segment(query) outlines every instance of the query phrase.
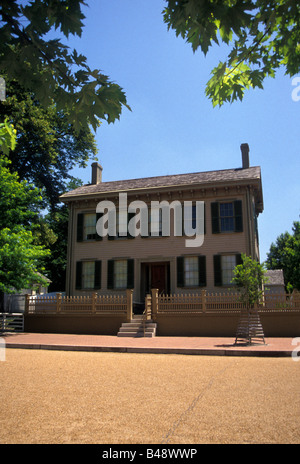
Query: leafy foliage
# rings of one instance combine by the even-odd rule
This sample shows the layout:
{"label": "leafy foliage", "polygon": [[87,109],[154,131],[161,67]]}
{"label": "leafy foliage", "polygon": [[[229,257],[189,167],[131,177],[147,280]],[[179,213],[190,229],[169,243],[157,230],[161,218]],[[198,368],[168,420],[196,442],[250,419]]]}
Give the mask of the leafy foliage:
{"label": "leafy foliage", "polygon": [[32,93],[25,90],[15,81],[6,80],[6,100],[0,104],[0,120],[5,118],[13,123],[17,133],[17,143],[14,151],[9,151],[10,170],[18,173],[20,180],[26,180],[41,189],[44,202],[42,206],[54,209],[59,200],[59,195],[66,191],[67,184],[74,179],[70,172],[74,166],[85,167],[90,158],[96,159],[97,149],[95,140],[90,128],[82,129],[78,132],[74,131],[73,127],[69,122],[64,112],[58,111],[56,105],[52,104],[46,109],[36,101]]}
{"label": "leafy foliage", "polygon": [[12,229],[5,228],[0,231],[0,291],[7,293],[14,293],[18,290],[29,288],[38,283],[42,284],[46,282],[45,278],[37,271],[41,270],[39,264],[41,259],[48,255],[48,251],[41,246],[33,245],[33,238],[32,233],[21,226],[16,226]]}
{"label": "leafy foliage", "polygon": [[225,62],[221,62],[212,71],[212,76],[206,86],[206,94],[211,100],[214,106],[243,99],[245,90],[256,87],[263,88],[263,81],[267,76],[274,77],[276,70],[280,67],[284,67],[287,75],[292,76],[299,72],[300,68],[300,4],[294,0],[167,0],[167,6],[163,12],[165,23],[190,44],[195,52],[199,47],[205,55],[214,44],[224,43],[230,47],[230,51]]}
{"label": "leafy foliage", "polygon": [[292,229],[292,234],[286,232],[282,234],[277,238],[276,242],[271,244],[269,253],[267,255],[266,265],[268,269],[283,269],[285,284],[288,291],[292,291],[294,289],[300,290],[300,222],[294,221]]}
{"label": "leafy foliage", "polygon": [[39,190],[25,181],[19,182],[18,174],[9,172],[8,166],[9,162],[3,155],[0,159],[0,291],[8,293],[12,293],[23,288],[30,286],[35,283],[44,283],[45,279],[37,271],[43,271],[40,265],[42,259],[46,257],[49,252],[43,246],[34,244],[34,238],[31,230],[34,226],[41,203],[41,198]]}
{"label": "leafy foliage", "polygon": [[51,281],[49,288],[50,292],[59,291],[65,291],[66,277],[67,251],[69,211],[67,205],[62,205],[54,212],[48,214],[45,218],[46,223],[49,228],[56,237],[56,239],[53,243],[49,244],[49,247],[51,254],[43,259],[43,264]]}
{"label": "leafy foliage", "polygon": [[234,270],[234,277],[232,280],[233,283],[237,285],[237,288],[240,294],[240,301],[245,305],[248,310],[258,303],[262,295],[262,285],[267,282],[267,278],[265,275],[266,270],[265,270],[263,265],[247,256],[244,254],[242,254],[242,264],[236,266]]}
{"label": "leafy foliage", "polygon": [[80,37],[82,33],[84,16],[81,8],[87,4],[82,0],[33,0],[29,2],[23,2],[16,0],[2,0],[0,8],[1,25],[0,30],[0,74],[6,74],[9,80],[15,80],[23,87],[34,94],[36,100],[46,108],[54,102],[58,111],[63,111],[76,131],[87,128],[91,125],[95,131],[100,126],[101,120],[105,120],[109,123],[119,119],[123,106],[128,107],[125,94],[120,86],[110,81],[108,77],[97,69],[93,70],[88,66],[86,57],[74,50],[72,51],[58,39],[47,39],[50,33],[57,30],[68,38],[70,34]]}
{"label": "leafy foliage", "polygon": [[15,130],[13,125],[9,123],[7,119],[5,119],[4,123],[0,123],[0,153],[1,151],[5,154],[3,155],[8,155],[10,151],[10,150],[14,150],[16,145],[16,130]]}

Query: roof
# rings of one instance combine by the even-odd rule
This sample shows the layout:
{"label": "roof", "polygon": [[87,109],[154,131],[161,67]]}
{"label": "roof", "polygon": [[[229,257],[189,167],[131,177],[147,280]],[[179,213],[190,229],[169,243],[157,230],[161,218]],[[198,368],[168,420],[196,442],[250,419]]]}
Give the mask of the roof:
{"label": "roof", "polygon": [[260,167],[251,167],[247,168],[242,168],[183,174],[162,176],[106,182],[101,182],[97,184],[90,184],[84,185],[64,194],[60,197],[62,201],[79,199],[79,197],[94,196],[107,193],[138,191],[147,189],[155,189],[190,186],[207,186],[213,184],[220,183],[224,184],[241,182],[241,183],[253,181],[259,182],[259,187],[261,190],[261,172]]}
{"label": "roof", "polygon": [[282,268],[277,270],[268,270],[266,273],[266,275],[269,279],[266,285],[284,285],[284,277]]}

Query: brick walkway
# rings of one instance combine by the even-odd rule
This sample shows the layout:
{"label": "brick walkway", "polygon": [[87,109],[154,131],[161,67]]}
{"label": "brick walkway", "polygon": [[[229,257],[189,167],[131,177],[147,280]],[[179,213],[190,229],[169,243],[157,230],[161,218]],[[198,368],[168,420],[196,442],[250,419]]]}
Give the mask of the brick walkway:
{"label": "brick walkway", "polygon": [[8,348],[81,351],[116,352],[172,354],[232,356],[254,356],[287,357],[292,355],[293,350],[297,349],[298,345],[300,352],[300,342],[296,345],[293,345],[293,338],[265,338],[265,345],[259,344],[250,346],[234,345],[235,339],[231,338],[182,337],[169,337],[135,338],[111,336],[93,335],[51,334],[21,333],[9,333],[0,335],[5,341],[5,346]]}

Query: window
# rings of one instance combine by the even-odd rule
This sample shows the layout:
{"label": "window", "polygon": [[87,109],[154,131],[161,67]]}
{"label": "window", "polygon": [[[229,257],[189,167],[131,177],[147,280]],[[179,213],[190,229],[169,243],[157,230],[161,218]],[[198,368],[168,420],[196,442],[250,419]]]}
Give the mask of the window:
{"label": "window", "polygon": [[177,287],[195,287],[206,286],[206,256],[195,256],[191,257],[177,257]]}
{"label": "window", "polygon": [[101,214],[91,213],[79,213],[77,217],[77,240],[78,242],[94,240],[100,240],[103,238],[97,234],[96,227],[97,220],[100,218]]}
{"label": "window", "polygon": [[115,262],[114,271],[114,276],[115,288],[118,289],[127,288],[127,260],[121,260]]}
{"label": "window", "polygon": [[134,238],[134,236],[131,236],[129,232],[128,227],[129,221],[136,215],[133,213],[127,213],[127,211],[118,211],[116,214],[116,235],[108,235],[108,239],[111,240],[119,239]]}
{"label": "window", "polygon": [[85,288],[93,288],[94,286],[94,277],[95,263],[93,262],[83,262],[82,265],[82,287]]}
{"label": "window", "polygon": [[198,262],[198,258],[196,257],[189,257],[184,259],[184,280],[185,286],[198,286],[198,275],[199,271]]}
{"label": "window", "polygon": [[76,290],[85,290],[85,289],[89,290],[93,289],[93,290],[101,288],[101,261],[78,261],[76,264]]}
{"label": "window", "polygon": [[126,260],[108,260],[107,277],[107,289],[119,289],[134,288],[134,259],[130,259]]}
{"label": "window", "polygon": [[220,228],[221,232],[233,232],[234,230],[234,210],[233,203],[222,203],[218,206],[220,206]]}
{"label": "window", "polygon": [[152,237],[161,236],[162,236],[162,224],[163,212],[161,208],[157,208],[151,207],[151,210],[149,216],[149,220],[148,229]]}
{"label": "window", "polygon": [[95,240],[96,236],[96,214],[90,213],[92,214],[84,214],[83,234],[83,240]]}
{"label": "window", "polygon": [[241,254],[234,254],[230,255],[214,255],[214,276],[215,286],[227,286],[232,285],[231,281],[234,276],[234,271],[235,266],[241,263]]}
{"label": "window", "polygon": [[230,285],[232,280],[234,276],[233,269],[235,268],[236,264],[236,259],[235,255],[230,255],[232,256],[222,256],[221,259],[222,279],[222,284],[225,285]]}
{"label": "window", "polygon": [[211,209],[212,231],[213,234],[219,233],[234,232],[243,232],[242,200],[237,200],[230,202],[215,202],[211,203]]}

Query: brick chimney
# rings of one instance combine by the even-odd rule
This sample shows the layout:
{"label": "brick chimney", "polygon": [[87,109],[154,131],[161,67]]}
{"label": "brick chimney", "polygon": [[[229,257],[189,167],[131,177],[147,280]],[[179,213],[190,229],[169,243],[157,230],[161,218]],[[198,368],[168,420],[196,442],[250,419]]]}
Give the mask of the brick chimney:
{"label": "brick chimney", "polygon": [[249,168],[250,165],[249,160],[249,146],[247,143],[243,143],[242,145],[241,143],[242,161],[242,165],[243,169],[245,169]]}
{"label": "brick chimney", "polygon": [[101,165],[99,163],[95,162],[93,163],[92,164],[92,184],[98,184],[102,182],[102,173],[103,169]]}

